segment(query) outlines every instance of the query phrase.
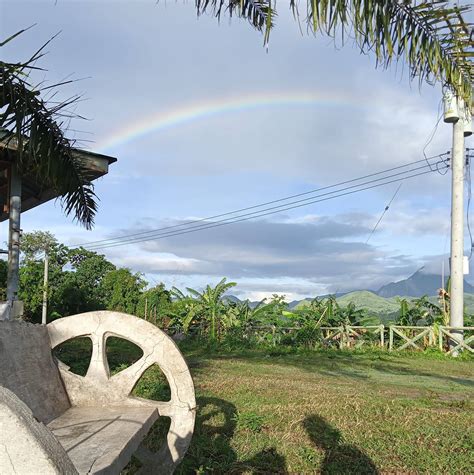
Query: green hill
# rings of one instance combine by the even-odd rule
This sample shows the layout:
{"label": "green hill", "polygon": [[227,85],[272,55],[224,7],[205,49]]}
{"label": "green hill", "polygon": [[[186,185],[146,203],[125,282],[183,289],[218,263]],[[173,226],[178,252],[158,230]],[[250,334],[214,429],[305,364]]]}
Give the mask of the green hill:
{"label": "green hill", "polygon": [[395,298],[383,298],[369,291],[355,291],[338,298],[337,301],[341,306],[346,306],[351,302],[358,308],[363,308],[368,310],[377,314],[389,314],[398,311],[399,305]]}

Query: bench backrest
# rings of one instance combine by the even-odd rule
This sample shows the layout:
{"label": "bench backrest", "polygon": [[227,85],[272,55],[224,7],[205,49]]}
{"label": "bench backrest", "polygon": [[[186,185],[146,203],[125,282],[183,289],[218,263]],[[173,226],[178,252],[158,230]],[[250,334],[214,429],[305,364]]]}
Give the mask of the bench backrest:
{"label": "bench backrest", "polygon": [[57,366],[53,360],[47,326],[36,325],[15,321],[0,321],[0,386],[6,387],[22,400],[31,410],[34,416],[41,422],[48,423],[66,411],[70,406],[69,400],[61,379]]}

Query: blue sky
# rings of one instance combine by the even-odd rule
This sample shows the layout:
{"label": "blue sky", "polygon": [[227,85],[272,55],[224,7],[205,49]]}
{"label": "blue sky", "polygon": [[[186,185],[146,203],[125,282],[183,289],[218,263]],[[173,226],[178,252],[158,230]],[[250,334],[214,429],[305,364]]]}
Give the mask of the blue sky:
{"label": "blue sky", "polygon": [[[47,71],[36,78],[55,82],[71,74],[76,78],[88,78],[63,88],[61,94],[81,93],[85,99],[76,111],[90,120],[72,123],[70,135],[83,140],[86,147],[118,157],[109,174],[97,182],[96,190],[101,200],[95,229],[88,233],[63,216],[59,203],[51,203],[23,214],[23,230],[48,229],[69,245],[160,227],[216,214],[324,186],[423,158],[423,149],[437,121],[441,88],[409,82],[403,63],[386,71],[374,69],[374,57],[361,55],[352,44],[342,45],[326,37],[301,34],[290,13],[281,6],[268,50],[262,46],[262,36],[239,19],[217,21],[208,14],[197,19],[193,2],[140,2],[43,0],[29,2],[0,0],[0,37],[5,37],[35,22],[36,26],[1,51],[5,59],[23,60],[52,35],[61,31],[40,63]],[[368,245],[366,239],[397,185],[312,205],[262,219],[155,241],[103,250],[114,263],[145,273],[151,283],[162,281],[169,285],[199,287],[225,276],[239,283],[239,295],[257,299],[278,291],[291,299],[329,292],[373,287],[408,276],[423,264],[439,271],[443,255],[449,250],[448,232],[450,176],[431,175],[405,182],[392,206]],[[155,131],[107,149],[100,148],[121,131],[154,116],[209,103],[267,95],[290,95],[304,92],[322,97],[321,103],[259,107],[218,114]],[[441,122],[426,152],[433,156],[450,148],[450,126]],[[1,224],[1,233],[6,236],[7,224]]]}

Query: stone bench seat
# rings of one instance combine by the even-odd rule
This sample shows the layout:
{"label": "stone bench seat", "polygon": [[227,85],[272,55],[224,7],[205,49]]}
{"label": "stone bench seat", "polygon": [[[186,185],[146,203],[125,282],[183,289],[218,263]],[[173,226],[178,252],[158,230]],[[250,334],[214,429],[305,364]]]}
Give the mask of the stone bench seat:
{"label": "stone bench seat", "polygon": [[[0,321],[0,474],[35,475],[119,474],[135,454],[142,465],[138,474],[171,473],[184,455],[192,437],[195,415],[195,399],[192,379],[185,361],[172,339],[152,324],[132,316],[116,312],[98,311],[63,318],[44,326],[12,321]],[[86,375],[82,376],[71,372],[69,367],[52,357],[52,349],[74,337],[89,337],[92,342],[92,356]],[[143,399],[130,395],[145,370],[157,364],[168,381],[171,394],[170,400],[162,402]],[[143,356],[129,367],[111,376],[107,363],[106,344],[108,337],[119,337],[130,341],[141,348]],[[149,430],[160,417],[169,417],[171,421],[165,444],[155,454],[144,447],[142,442]]]}
{"label": "stone bench seat", "polygon": [[118,473],[127,463],[159,416],[157,409],[152,407],[140,407],[119,406],[115,407],[73,407],[47,425],[62,446],[80,474],[99,473]]}

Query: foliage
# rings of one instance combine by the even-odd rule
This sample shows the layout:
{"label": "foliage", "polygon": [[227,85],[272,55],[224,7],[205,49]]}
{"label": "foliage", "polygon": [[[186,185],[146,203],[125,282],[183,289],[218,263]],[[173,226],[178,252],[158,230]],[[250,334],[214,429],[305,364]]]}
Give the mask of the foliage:
{"label": "foliage", "polygon": [[146,282],[139,273],[132,273],[129,269],[121,268],[108,272],[104,277],[101,283],[101,287],[104,294],[107,309],[119,311],[131,314],[135,314],[140,298],[142,290],[146,287]]}
{"label": "foliage", "polygon": [[137,307],[136,314],[159,325],[164,326],[168,323],[172,307],[171,292],[165,288],[164,284],[160,283],[154,287],[146,290],[141,293]]}
{"label": "foliage", "polygon": [[[21,173],[31,176],[44,185],[53,189],[61,198],[66,214],[73,214],[77,220],[87,228],[92,228],[97,207],[96,197],[90,174],[82,161],[73,149],[74,141],[67,138],[63,129],[67,120],[73,117],[67,111],[78,98],[74,97],[64,102],[48,104],[40,95],[45,89],[49,92],[58,85],[45,86],[43,91],[28,82],[30,73],[34,70],[38,70],[37,62],[42,56],[49,41],[27,60],[16,63],[0,62],[0,128],[4,129],[3,141],[7,146],[3,147],[8,160],[15,163]],[[0,44],[2,46],[9,42],[26,30],[22,30]]]}
{"label": "foliage", "polygon": [[[226,291],[237,284],[233,282],[226,282],[226,278],[223,278],[214,288],[209,285],[201,292],[191,288],[186,289],[191,297],[191,301],[180,291],[174,287],[172,290],[173,295],[179,299],[188,301],[191,318],[200,324],[202,328],[206,330],[212,342],[219,339],[224,328],[232,324],[231,314],[227,315],[224,311],[226,307],[222,299]],[[188,315],[185,324],[187,328],[191,322]]]}

